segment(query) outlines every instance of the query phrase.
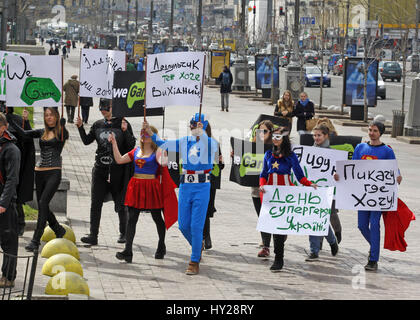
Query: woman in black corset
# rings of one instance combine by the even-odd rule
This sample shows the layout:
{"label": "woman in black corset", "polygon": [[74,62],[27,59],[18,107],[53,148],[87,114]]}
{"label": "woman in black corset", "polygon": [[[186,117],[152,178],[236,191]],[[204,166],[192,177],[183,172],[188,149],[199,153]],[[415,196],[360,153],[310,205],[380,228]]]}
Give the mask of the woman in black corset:
{"label": "woman in black corset", "polygon": [[[37,225],[32,240],[24,249],[31,252],[40,245],[40,240],[43,234],[47,221],[52,230],[55,232],[57,238],[62,238],[66,231],[58,222],[56,218],[49,208],[49,204],[58,188],[61,182],[62,166],[62,160],[61,155],[65,142],[69,136],[68,132],[65,127],[65,119],[59,117],[59,113],[53,108],[46,108],[44,112],[44,129],[28,130],[23,130],[20,125],[11,120],[9,124],[22,135],[33,138],[38,138],[41,151],[40,158],[35,167],[35,177],[36,191],[38,206],[38,216]],[[28,116],[28,112],[25,110],[23,114],[25,120]]]}

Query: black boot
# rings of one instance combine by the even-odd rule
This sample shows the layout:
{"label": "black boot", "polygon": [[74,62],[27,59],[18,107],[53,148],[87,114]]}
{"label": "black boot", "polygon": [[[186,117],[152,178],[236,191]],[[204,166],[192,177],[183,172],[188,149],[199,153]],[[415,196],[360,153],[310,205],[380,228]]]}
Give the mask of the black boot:
{"label": "black boot", "polygon": [[207,250],[212,248],[212,242],[210,236],[211,235],[207,235],[204,239],[204,248]]}
{"label": "black boot", "polygon": [[59,231],[55,232],[56,236],[56,238],[63,238],[66,233],[66,229],[60,225],[59,226]]}
{"label": "black boot", "polygon": [[166,253],[166,247],[164,243],[165,242],[159,242],[158,247],[155,253],[155,259],[163,259]]}
{"label": "black boot", "polygon": [[124,260],[128,263],[131,263],[132,261],[133,253],[126,250],[124,250],[124,251],[116,253],[116,258],[120,260]]}
{"label": "black boot", "polygon": [[80,240],[84,243],[92,245],[96,245],[98,244],[98,240],[97,236],[94,236],[89,234],[88,236],[80,238],[82,239]]}
{"label": "black boot", "polygon": [[29,252],[34,252],[35,249],[38,249],[39,245],[39,243],[34,242],[36,241],[31,240],[31,241],[26,247],[25,245],[25,250]]}
{"label": "black boot", "polygon": [[276,272],[280,272],[283,267],[284,261],[283,262],[283,257],[276,255],[275,258],[273,265],[270,268],[271,272],[275,273]]}

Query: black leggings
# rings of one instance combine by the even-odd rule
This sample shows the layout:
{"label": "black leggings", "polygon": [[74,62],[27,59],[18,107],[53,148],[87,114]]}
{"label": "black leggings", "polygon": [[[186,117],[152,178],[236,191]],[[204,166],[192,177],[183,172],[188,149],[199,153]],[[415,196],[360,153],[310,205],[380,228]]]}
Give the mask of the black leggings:
{"label": "black leggings", "polygon": [[128,220],[126,230],[126,237],[125,252],[132,252],[132,247],[135,234],[136,230],[136,226],[139,216],[140,211],[151,211],[151,214],[156,226],[159,238],[159,242],[158,247],[160,247],[164,245],[166,230],[165,222],[162,216],[162,209],[139,209],[131,207],[128,207]]}
{"label": "black leggings", "polygon": [[218,189],[212,188],[211,187],[210,194],[210,198],[207,211],[206,218],[203,231],[203,239],[210,237],[210,218],[212,218],[214,214],[215,211],[216,213],[215,205],[214,207],[216,191]]}
{"label": "black leggings", "polygon": [[36,229],[34,233],[32,241],[39,245],[47,220],[51,229],[57,234],[58,231],[60,231],[60,226],[56,218],[49,208],[49,204],[58,188],[60,184],[61,180],[61,176],[62,172],[60,168],[55,170],[41,171],[35,171],[35,175],[36,191],[38,206],[38,217]]}

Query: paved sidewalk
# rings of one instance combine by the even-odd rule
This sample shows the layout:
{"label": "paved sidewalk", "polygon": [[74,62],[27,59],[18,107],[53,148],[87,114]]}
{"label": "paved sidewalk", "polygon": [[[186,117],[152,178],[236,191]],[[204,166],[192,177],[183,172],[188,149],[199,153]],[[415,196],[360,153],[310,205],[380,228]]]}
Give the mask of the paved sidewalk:
{"label": "paved sidewalk", "polygon": [[[265,299],[420,299],[420,243],[418,239],[420,228],[418,221],[413,221],[406,233],[407,252],[393,252],[381,249],[378,273],[365,273],[363,267],[366,263],[369,247],[357,227],[357,213],[350,211],[340,211],[340,217],[343,228],[343,237],[338,255],[332,258],[328,243],[324,240],[324,248],[320,253],[320,262],[305,263],[306,254],[309,250],[309,241],[307,236],[289,236],[285,246],[285,266],[281,273],[272,273],[268,270],[273,261],[273,252],[269,259],[257,259],[261,238],[256,229],[257,217],[252,202],[250,189],[229,181],[230,164],[226,166],[222,174],[222,189],[217,191],[215,216],[211,221],[211,235],[214,249],[204,251],[199,276],[188,276],[184,274],[190,255],[190,247],[175,224],[167,233],[166,239],[167,253],[164,260],[154,260],[154,254],[158,240],[156,228],[149,214],[141,213],[135,238],[133,264],[128,264],[118,261],[114,254],[125,246],[117,243],[118,233],[118,215],[114,212],[112,203],[106,203],[103,208],[98,246],[86,247],[79,239],[89,232],[90,186],[96,143],[84,147],[74,124],[69,126],[70,138],[63,151],[64,175],[70,180],[70,191],[68,197],[68,217],[76,236],[85,278],[90,288],[91,299],[161,299],[165,300],[214,299],[230,300]],[[205,88],[203,112],[209,115],[213,131],[234,128],[247,129],[261,113],[272,114],[273,108],[261,102],[254,102],[231,95],[229,113],[220,112],[220,97],[218,89]],[[420,172],[415,165],[420,157],[420,148],[392,139],[385,135],[383,141],[391,145],[395,151],[404,180],[400,187],[400,196],[417,215],[420,211],[417,182],[420,178]],[[165,127],[178,132],[179,120],[185,123],[197,109],[187,107],[183,108],[166,108]],[[49,278],[41,274],[42,265],[47,260],[40,257],[35,282],[34,295],[42,295]],[[77,71],[77,54],[73,49],[69,60],[65,61],[65,80]],[[367,135],[359,128],[336,126],[340,135]],[[95,100],[95,107],[91,108],[90,124],[101,117]],[[142,119],[129,119],[138,138]],[[225,160],[229,157],[230,148],[227,140],[221,142]],[[147,119],[161,131],[162,116]],[[28,231],[20,241],[20,253],[32,235]],[[297,133],[293,130],[292,139],[297,142]],[[382,226],[381,248],[382,248],[384,231]],[[42,123],[37,119],[38,126]]]}

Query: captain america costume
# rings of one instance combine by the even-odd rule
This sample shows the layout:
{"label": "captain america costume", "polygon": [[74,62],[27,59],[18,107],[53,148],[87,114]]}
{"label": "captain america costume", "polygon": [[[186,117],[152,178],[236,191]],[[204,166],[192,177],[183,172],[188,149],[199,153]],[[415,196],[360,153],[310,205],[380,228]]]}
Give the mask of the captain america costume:
{"label": "captain america costume", "polygon": [[180,184],[178,198],[178,219],[179,229],[192,247],[191,261],[199,264],[201,257],[201,252],[203,237],[203,231],[210,195],[210,173],[213,168],[215,158],[218,151],[218,142],[212,138],[207,136],[204,129],[209,125],[202,113],[200,119],[197,113],[191,121],[196,123],[200,121],[203,125],[202,133],[199,137],[193,136],[186,136],[176,140],[162,140],[154,133],[152,139],[160,148],[169,152],[180,152],[183,166],[183,170],[180,179]]}

